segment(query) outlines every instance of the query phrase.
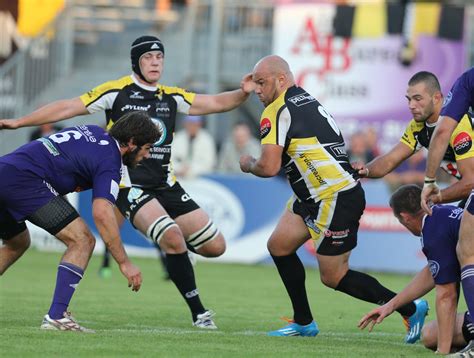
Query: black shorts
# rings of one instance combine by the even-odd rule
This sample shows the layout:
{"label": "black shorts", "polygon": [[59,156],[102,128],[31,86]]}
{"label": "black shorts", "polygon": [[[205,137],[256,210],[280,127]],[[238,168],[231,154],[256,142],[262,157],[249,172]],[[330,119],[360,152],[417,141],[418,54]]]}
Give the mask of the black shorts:
{"label": "black shorts", "polygon": [[17,222],[6,210],[0,209],[0,239],[5,240],[9,240],[21,233],[27,229],[25,222]]}
{"label": "black shorts", "polygon": [[336,256],[352,250],[357,246],[357,235],[359,226],[359,222],[366,205],[365,194],[359,182],[355,187],[348,190],[337,193],[334,197],[317,202],[295,200],[289,208],[294,213],[302,217],[311,234],[312,240],[319,240],[319,245],[317,249],[318,254],[330,256]]}
{"label": "black shorts", "polygon": [[122,214],[133,224],[134,218],[136,214],[143,205],[156,198],[172,219],[198,209],[199,207],[183,189],[177,181],[172,187],[161,189],[149,189],[134,187],[120,190],[116,205]]}

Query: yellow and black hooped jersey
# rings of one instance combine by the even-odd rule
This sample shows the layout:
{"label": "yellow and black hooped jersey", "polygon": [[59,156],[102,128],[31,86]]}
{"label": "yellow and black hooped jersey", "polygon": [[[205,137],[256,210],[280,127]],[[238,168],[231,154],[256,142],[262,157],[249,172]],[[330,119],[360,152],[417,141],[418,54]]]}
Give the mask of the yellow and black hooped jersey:
{"label": "yellow and black hooped jersey", "polygon": [[105,111],[108,130],[124,113],[135,111],[146,111],[162,131],[163,135],[150,150],[150,158],[145,159],[134,169],[129,169],[132,185],[147,188],[165,188],[173,185],[176,180],[174,176],[170,159],[171,153],[171,145],[175,129],[177,112],[188,114],[196,94],[180,88],[160,85],[156,86],[147,86],[139,83],[134,74],[113,81],[105,82],[79,97],[90,113]]}
{"label": "yellow and black hooped jersey", "polygon": [[[473,145],[474,131],[471,118],[466,114],[461,120],[455,129],[450,139],[448,147],[440,166],[444,170],[449,174],[459,179],[461,178],[456,162],[463,159],[474,157],[474,150]],[[408,125],[403,135],[399,141],[406,145],[415,152],[424,147],[428,149],[429,144],[436,125],[430,125],[425,122],[416,122],[413,118]]]}
{"label": "yellow and black hooped jersey", "polygon": [[356,183],[356,172],[350,165],[342,135],[332,117],[316,99],[300,87],[292,86],[279,96],[276,100],[266,107],[261,117],[260,127],[262,144],[275,144],[284,147],[282,163],[291,186],[296,196],[302,201],[311,200],[318,201],[331,197],[337,192]]}

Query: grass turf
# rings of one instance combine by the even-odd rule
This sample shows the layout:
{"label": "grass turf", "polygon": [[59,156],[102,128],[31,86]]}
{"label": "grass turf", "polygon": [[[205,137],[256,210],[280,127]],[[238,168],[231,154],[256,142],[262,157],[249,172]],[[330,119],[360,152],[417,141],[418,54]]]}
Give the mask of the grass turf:
{"label": "grass turf", "polygon": [[[275,268],[271,266],[253,266],[198,263],[195,270],[201,297],[205,307],[216,311],[215,321],[220,330],[204,331],[192,327],[190,313],[172,282],[164,280],[160,265],[155,259],[134,259],[135,263],[141,268],[144,280],[140,293],[131,292],[115,264],[111,278],[105,279],[99,278],[100,257],[93,257],[69,307],[81,325],[97,330],[97,334],[84,334],[68,332],[40,331],[39,325],[50,304],[55,283],[56,269],[61,254],[40,252],[31,249],[0,278],[0,351],[3,357],[65,356],[110,357],[126,356],[225,357],[313,356],[326,357],[395,357],[432,356],[432,352],[424,348],[421,344],[407,345],[403,343],[404,329],[400,316],[395,313],[370,333],[358,330],[357,321],[374,306],[330,289],[320,283],[317,270],[307,269],[307,286],[313,313],[321,332],[316,338],[287,337],[266,337],[266,331],[280,328],[286,323],[278,318],[292,315],[291,306]],[[400,290],[410,280],[409,276],[375,274],[379,281],[393,290]],[[427,319],[434,319],[434,296],[432,292],[428,297],[432,309]]]}

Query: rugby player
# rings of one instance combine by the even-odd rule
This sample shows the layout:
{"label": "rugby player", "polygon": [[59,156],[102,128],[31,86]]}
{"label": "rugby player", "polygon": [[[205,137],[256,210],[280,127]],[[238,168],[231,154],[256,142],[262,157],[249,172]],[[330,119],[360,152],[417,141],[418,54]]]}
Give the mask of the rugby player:
{"label": "rugby player", "polygon": [[408,286],[384,305],[373,310],[364,316],[359,323],[359,327],[362,329],[369,325],[369,332],[373,329],[374,325],[380,323],[397,308],[413,300],[423,296],[434,288],[436,292],[436,304],[437,320],[429,323],[423,328],[422,337],[423,345],[441,354],[447,354],[454,350],[461,348],[474,338],[474,325],[468,312],[456,314],[458,299],[458,290],[460,279],[460,267],[456,255],[456,248],[463,209],[452,205],[436,205],[432,207],[432,216],[427,216],[421,207],[421,188],[416,185],[404,185],[394,192],[390,200],[390,205],[399,222],[416,236],[421,236],[421,244],[428,263],[413,279]]}
{"label": "rugby player", "polygon": [[143,36],[136,39],[131,46],[131,61],[133,74],[104,83],[79,97],[54,102],[41,108],[36,111],[17,120],[0,120],[0,129],[11,129],[51,122],[55,122],[76,116],[105,111],[107,128],[111,127],[116,120],[124,113],[137,110],[146,111],[164,133],[150,150],[150,155],[139,167],[130,170],[131,188],[121,190],[116,204],[122,215],[129,219],[133,226],[152,241],[157,243],[166,254],[166,262],[169,275],[190,308],[193,325],[200,328],[209,329],[217,328],[212,318],[215,312],[205,309],[201,301],[195,280],[194,271],[188,256],[188,249],[206,257],[217,257],[225,252],[225,240],[223,236],[204,210],[197,205],[176,180],[170,158],[177,113],[200,115],[228,111],[237,107],[247,99],[254,87],[250,74],[243,78],[239,89],[213,95],[195,94],[181,88],[165,86],[159,83],[163,70],[165,51],[163,43],[156,36]]}
{"label": "rugby player", "polygon": [[[263,58],[255,65],[252,76],[256,86],[255,93],[266,107],[261,116],[260,128],[261,132],[262,153],[258,160],[249,155],[240,156],[241,171],[261,177],[275,176],[283,166],[294,193],[268,242],[268,248],[291,300],[294,313],[292,322],[283,328],[269,332],[269,336],[316,336],[319,330],[313,319],[305,288],[305,269],[295,251],[309,239],[314,239],[321,280],[327,286],[359,299],[376,304],[383,304],[394,297],[395,293],[382,286],[376,279],[364,273],[348,269],[351,250],[356,247],[359,221],[365,207],[365,194],[357,178],[357,173],[351,166],[345,150],[345,145],[341,132],[329,112],[311,95],[302,88],[295,85],[294,78],[286,61],[278,56],[272,55]],[[413,343],[417,340],[428,309],[427,302],[423,301],[410,302],[397,310],[410,326],[405,342]]]}
{"label": "rugby player", "polygon": [[66,245],[66,250],[58,266],[56,286],[49,311],[44,317],[40,328],[52,330],[92,332],[77,323],[67,310],[70,301],[84,273],[95,245],[95,239],[87,225],[68,201],[61,196],[71,192],[93,189],[92,213],[98,231],[107,246],[133,291],[139,291],[142,281],[141,272],[129,259],[123,247],[113,209],[118,194],[123,164],[133,166],[149,155],[149,149],[160,137],[160,132],[145,112],[130,112],[114,123],[108,134],[98,126],[83,125],[64,129],[55,134],[31,142],[0,158],[0,176],[2,180],[2,189],[0,193],[0,236],[4,244],[0,249],[0,274],[4,273],[16,260],[20,258],[30,245],[30,236],[24,220],[28,221],[44,229]]}
{"label": "rugby player", "polygon": [[[435,175],[436,169],[439,165],[452,136],[462,124],[464,114],[474,107],[474,67],[463,73],[456,81],[447,96],[440,114],[441,116],[434,132],[429,149],[425,177],[425,182],[421,197],[421,207],[429,214],[433,214],[429,204],[438,201],[439,197],[443,198],[443,193],[436,184]],[[461,266],[461,281],[465,298],[470,314],[474,314],[474,199],[474,180],[466,184],[466,190],[470,190],[463,217],[461,222],[460,235],[457,247],[457,256]],[[463,142],[465,150],[472,147],[472,139],[464,135]],[[465,350],[474,356],[474,345],[468,345]]]}

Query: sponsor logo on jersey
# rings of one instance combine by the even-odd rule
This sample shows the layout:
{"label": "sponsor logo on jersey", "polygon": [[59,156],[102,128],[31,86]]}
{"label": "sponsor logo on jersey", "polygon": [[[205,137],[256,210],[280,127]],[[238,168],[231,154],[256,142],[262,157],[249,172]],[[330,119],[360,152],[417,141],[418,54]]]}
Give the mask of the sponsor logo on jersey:
{"label": "sponsor logo on jersey", "polygon": [[428,266],[430,271],[433,278],[436,278],[439,272],[440,266],[438,262],[433,260],[428,260]]}
{"label": "sponsor logo on jersey", "polygon": [[444,99],[443,103],[442,108],[446,107],[451,101],[452,99],[452,91],[450,91]]}
{"label": "sponsor logo on jersey", "polygon": [[271,123],[269,119],[267,118],[265,118],[261,121],[260,126],[260,135],[262,139],[266,137],[269,133],[271,130]]}
{"label": "sponsor logo on jersey", "polygon": [[121,109],[122,112],[127,111],[148,111],[151,107],[151,105],[143,106],[127,104],[128,105],[123,106]]}
{"label": "sponsor logo on jersey", "polygon": [[453,148],[455,152],[457,155],[461,155],[466,153],[471,149],[472,145],[472,137],[466,132],[460,132],[455,138],[453,142]]}
{"label": "sponsor logo on jersey", "polygon": [[170,112],[170,107],[169,109],[166,105],[162,105],[164,106],[158,107],[157,106],[156,111],[157,113]]}
{"label": "sponsor logo on jersey", "polygon": [[333,239],[339,239],[346,238],[351,230],[347,229],[338,231],[333,231],[328,229],[324,231],[324,235],[327,237],[331,237]]}
{"label": "sponsor logo on jersey", "polygon": [[[343,157],[347,156],[346,148],[345,147],[344,143],[333,143],[329,145],[329,151],[336,157]],[[324,145],[325,147],[328,145]]]}
{"label": "sponsor logo on jersey", "polygon": [[166,126],[162,120],[157,118],[153,118],[153,116],[151,119],[155,124],[158,128],[161,134],[160,138],[154,143],[154,147],[159,146],[165,142],[167,135],[167,130]]}
{"label": "sponsor logo on jersey", "polygon": [[303,94],[298,95],[288,98],[288,100],[296,106],[298,107],[303,106],[310,103],[315,102],[316,100],[314,97],[307,93],[303,93]]}
{"label": "sponsor logo on jersey", "polygon": [[144,99],[144,96],[140,94],[142,93],[139,91],[133,91],[132,89],[132,93],[129,97],[129,98],[134,99]]}

